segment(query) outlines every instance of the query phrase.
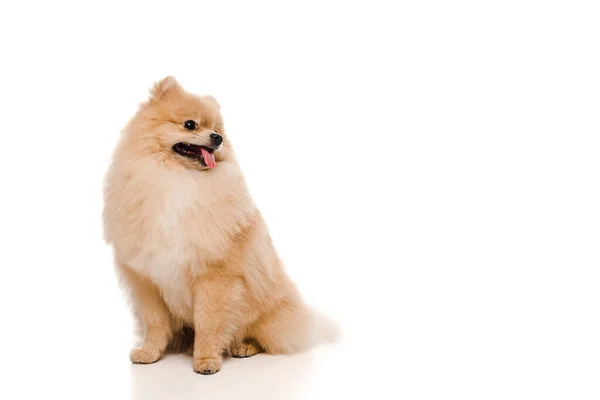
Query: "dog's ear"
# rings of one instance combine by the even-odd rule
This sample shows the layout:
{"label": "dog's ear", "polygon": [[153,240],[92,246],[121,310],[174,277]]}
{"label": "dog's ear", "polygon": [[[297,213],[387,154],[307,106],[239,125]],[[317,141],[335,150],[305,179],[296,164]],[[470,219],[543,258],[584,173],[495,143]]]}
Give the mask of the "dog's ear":
{"label": "dog's ear", "polygon": [[172,90],[176,90],[180,88],[178,83],[176,79],[172,76],[167,76],[154,84],[150,91],[150,100],[159,100],[164,97],[166,93]]}
{"label": "dog's ear", "polygon": [[205,95],[204,98],[218,110],[220,110],[220,105],[214,96],[210,95]]}

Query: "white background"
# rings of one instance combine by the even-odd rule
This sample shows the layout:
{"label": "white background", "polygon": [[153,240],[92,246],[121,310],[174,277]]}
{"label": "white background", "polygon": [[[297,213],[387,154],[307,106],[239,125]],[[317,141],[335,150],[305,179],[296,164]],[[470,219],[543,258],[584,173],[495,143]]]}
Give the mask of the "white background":
{"label": "white background", "polygon": [[[216,2],[127,3],[5,2],[0,7],[1,64],[0,111],[1,242],[0,265],[1,398],[124,399],[178,399],[221,398],[278,399],[378,398],[403,399],[598,399],[600,395],[600,210],[600,55],[600,15],[597,1],[560,1]],[[102,180],[120,131],[154,81],[172,73],[191,92],[213,94],[221,102],[227,128],[257,204],[262,209],[279,252],[308,301],[338,320],[344,334],[341,342],[292,357],[260,357],[227,361],[216,376],[195,375],[189,357],[171,356],[151,366],[130,366],[127,354],[134,338],[128,308],[114,278],[110,250],[101,240]]]}

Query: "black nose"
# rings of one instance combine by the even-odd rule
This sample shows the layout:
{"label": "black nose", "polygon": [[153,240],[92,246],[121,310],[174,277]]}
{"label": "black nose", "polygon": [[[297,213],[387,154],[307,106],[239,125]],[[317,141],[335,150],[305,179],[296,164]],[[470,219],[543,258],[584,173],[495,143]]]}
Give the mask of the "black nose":
{"label": "black nose", "polygon": [[218,134],[214,133],[209,135],[215,145],[217,145],[217,146],[221,144],[223,140],[222,136]]}

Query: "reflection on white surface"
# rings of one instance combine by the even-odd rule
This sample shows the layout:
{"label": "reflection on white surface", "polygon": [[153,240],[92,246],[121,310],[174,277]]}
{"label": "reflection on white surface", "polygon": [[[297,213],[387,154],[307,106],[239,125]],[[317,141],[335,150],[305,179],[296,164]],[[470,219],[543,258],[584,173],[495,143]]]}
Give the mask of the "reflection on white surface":
{"label": "reflection on white surface", "polygon": [[314,353],[317,349],[309,352],[288,356],[274,356],[261,354],[244,359],[226,358],[220,373],[208,376],[197,374],[193,371],[191,356],[182,354],[168,355],[155,364],[147,365],[131,365],[133,400],[171,399],[194,399],[218,396],[217,398],[282,399],[294,399],[301,398],[306,384],[311,375],[315,359]]}

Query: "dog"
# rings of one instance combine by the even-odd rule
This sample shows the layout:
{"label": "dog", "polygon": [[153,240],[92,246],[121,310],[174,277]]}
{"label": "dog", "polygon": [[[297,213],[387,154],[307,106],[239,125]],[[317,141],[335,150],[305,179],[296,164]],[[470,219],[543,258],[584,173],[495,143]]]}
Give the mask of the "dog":
{"label": "dog", "polygon": [[144,332],[142,344],[130,352],[130,361],[139,364],[155,363],[170,349],[181,349],[191,341],[194,371],[208,376],[221,370],[224,356],[249,357],[261,352],[272,354],[286,354],[304,350],[313,342],[315,315],[303,301],[295,285],[288,277],[271,241],[267,226],[252,200],[224,127],[219,105],[214,97],[194,95],[185,91],[174,77],[167,77],[154,84],[147,99],[123,130],[105,180],[103,220],[105,239],[113,248],[118,275],[129,292],[133,310]]}

